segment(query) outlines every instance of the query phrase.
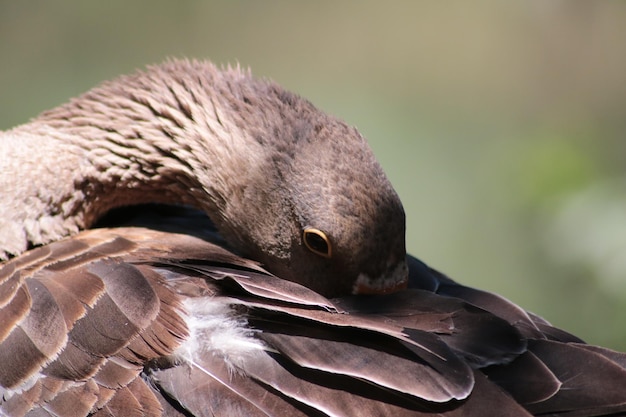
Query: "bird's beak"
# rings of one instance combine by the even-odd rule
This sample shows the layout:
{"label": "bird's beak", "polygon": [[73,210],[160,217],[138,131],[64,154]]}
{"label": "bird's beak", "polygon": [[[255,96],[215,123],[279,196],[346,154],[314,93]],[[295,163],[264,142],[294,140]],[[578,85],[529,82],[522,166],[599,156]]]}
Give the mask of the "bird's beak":
{"label": "bird's beak", "polygon": [[396,267],[391,269],[390,272],[382,276],[373,279],[362,272],[358,277],[353,288],[353,293],[358,295],[389,294],[408,288],[408,269],[406,261],[402,260]]}

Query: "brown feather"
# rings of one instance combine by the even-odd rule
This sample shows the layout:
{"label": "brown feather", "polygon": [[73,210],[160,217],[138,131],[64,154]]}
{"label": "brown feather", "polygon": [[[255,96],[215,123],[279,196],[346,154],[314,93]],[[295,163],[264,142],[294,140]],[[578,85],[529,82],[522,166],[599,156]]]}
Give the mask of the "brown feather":
{"label": "brown feather", "polygon": [[55,297],[63,298],[58,304],[70,303],[67,299],[71,297],[78,301],[81,305],[93,307],[98,299],[105,291],[105,284],[97,275],[90,272],[83,268],[80,267],[53,271],[46,269],[39,271],[35,276],[55,294]]}
{"label": "brown feather", "polygon": [[[129,391],[137,400],[141,407],[142,412],[142,416],[147,417],[161,416],[162,408],[158,400],[153,392],[141,378],[137,378],[127,386]],[[121,409],[116,414],[120,415],[124,413],[126,409],[126,404],[123,404]]]}
{"label": "brown feather", "polygon": [[14,297],[20,286],[21,280],[21,274],[15,271],[15,264],[9,264],[4,267],[0,268],[0,308],[4,308],[12,299]]}
{"label": "brown feather", "polygon": [[[626,414],[626,354],[590,346],[500,296],[463,286],[404,253],[405,216],[399,199],[360,133],[271,82],[255,80],[238,69],[219,70],[208,63],[176,61],[107,83],[6,133],[3,142],[25,145],[3,147],[5,159],[14,161],[0,177],[2,220],[0,224],[0,409],[1,415],[70,417],[209,416],[429,416],[452,417],[516,416],[614,416]],[[147,202],[190,205],[203,209],[212,219],[186,208],[135,207],[139,221],[112,212],[111,226],[78,233],[113,208]],[[389,292],[405,286],[408,266],[409,288],[387,295],[353,297],[354,291]],[[302,231],[318,230],[321,247],[313,251]],[[37,181],[22,181],[20,173],[30,173]],[[28,246],[44,245],[21,254]]]}
{"label": "brown feather", "polygon": [[92,352],[76,345],[73,340],[70,340],[59,353],[59,355],[45,367],[44,374],[70,381],[75,380],[81,381],[94,375],[105,362],[105,358],[96,352]]}
{"label": "brown feather", "polygon": [[114,389],[127,385],[136,378],[136,377],[142,369],[142,367],[128,362],[116,357],[112,357],[105,362],[93,379],[100,385],[107,388]]}
{"label": "brown feather", "polygon": [[[26,287],[20,283],[10,301],[0,309],[0,341],[4,342],[14,328],[29,312],[32,306],[32,302],[30,294]],[[21,274],[17,271],[14,275],[21,279]]]}
{"label": "brown feather", "polygon": [[64,391],[59,393],[53,398],[47,402],[43,408],[55,416],[62,417],[84,416],[89,412],[97,400],[99,390],[94,381],[86,381],[88,382],[71,387]]}
{"label": "brown feather", "polygon": [[208,355],[196,366],[186,365],[153,371],[152,375],[155,382],[164,395],[176,404],[176,406],[194,416],[282,416],[305,416],[305,414],[280,395],[259,385],[249,378],[230,371],[222,360]]}
{"label": "brown feather", "polygon": [[32,298],[32,304],[29,314],[18,324],[31,339],[33,343],[37,348],[45,357],[50,358],[54,357],[65,343],[67,339],[67,328],[63,317],[63,313],[52,295],[41,283],[36,280],[26,280],[26,285]]}
{"label": "brown feather", "polygon": [[[143,417],[145,416],[142,404],[132,391],[127,387],[123,387],[116,390],[114,394],[111,398],[100,410],[96,415],[103,415],[133,417]],[[157,416],[160,414],[152,414]]]}
{"label": "brown feather", "polygon": [[34,409],[35,402],[42,398],[42,388],[40,383],[35,383],[31,388],[22,392],[18,395],[13,395],[8,398],[3,399],[1,411],[8,416],[23,416]]}
{"label": "brown feather", "polygon": [[23,383],[41,369],[43,365],[48,359],[37,347],[27,333],[21,327],[16,326],[4,341],[0,345],[0,384],[4,387],[12,389]]}
{"label": "brown feather", "polygon": [[599,413],[606,413],[610,410],[615,411],[623,411],[626,406],[626,400],[624,390],[626,386],[626,369],[600,352],[592,352],[573,343],[565,344],[559,342],[536,340],[530,343],[529,350],[548,366],[562,384],[559,390],[552,396],[544,401],[528,405],[529,409],[536,413],[562,413],[567,416],[567,412],[575,414],[592,415]]}

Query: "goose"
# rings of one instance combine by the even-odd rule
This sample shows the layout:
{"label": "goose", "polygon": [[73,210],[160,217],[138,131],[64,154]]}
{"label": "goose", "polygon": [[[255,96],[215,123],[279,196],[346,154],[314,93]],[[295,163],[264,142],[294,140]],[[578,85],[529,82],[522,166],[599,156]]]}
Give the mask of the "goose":
{"label": "goose", "polygon": [[172,60],[105,83],[0,135],[0,416],[506,416],[626,416],[626,354],[588,344],[496,294],[461,285],[405,252],[405,216],[402,203],[358,130],[316,109],[310,102],[238,67],[219,68],[208,61]]}

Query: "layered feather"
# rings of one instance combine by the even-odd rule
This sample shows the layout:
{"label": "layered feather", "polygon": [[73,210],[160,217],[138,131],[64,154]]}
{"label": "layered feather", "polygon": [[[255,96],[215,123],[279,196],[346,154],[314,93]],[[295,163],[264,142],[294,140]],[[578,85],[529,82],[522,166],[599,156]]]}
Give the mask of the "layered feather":
{"label": "layered feather", "polygon": [[196,222],[192,234],[173,233],[187,230],[162,218],[157,224],[168,232],[141,228],[96,229],[27,253],[1,267],[0,378],[3,388],[0,409],[4,415],[97,416],[288,416],[423,416],[552,415],[575,416],[616,415],[626,410],[626,355],[585,344],[496,295],[464,287],[411,258],[411,288],[392,295],[327,299],[301,286],[270,275],[259,266],[209,242],[216,236]]}

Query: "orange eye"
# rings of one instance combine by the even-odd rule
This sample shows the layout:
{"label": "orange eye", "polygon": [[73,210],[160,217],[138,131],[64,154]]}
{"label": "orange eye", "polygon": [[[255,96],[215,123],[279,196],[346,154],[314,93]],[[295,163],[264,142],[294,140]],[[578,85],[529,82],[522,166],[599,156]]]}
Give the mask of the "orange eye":
{"label": "orange eye", "polygon": [[325,233],[318,229],[312,228],[305,228],[303,232],[303,240],[306,247],[312,252],[318,255],[329,259],[332,255],[332,247],[329,239]]}

